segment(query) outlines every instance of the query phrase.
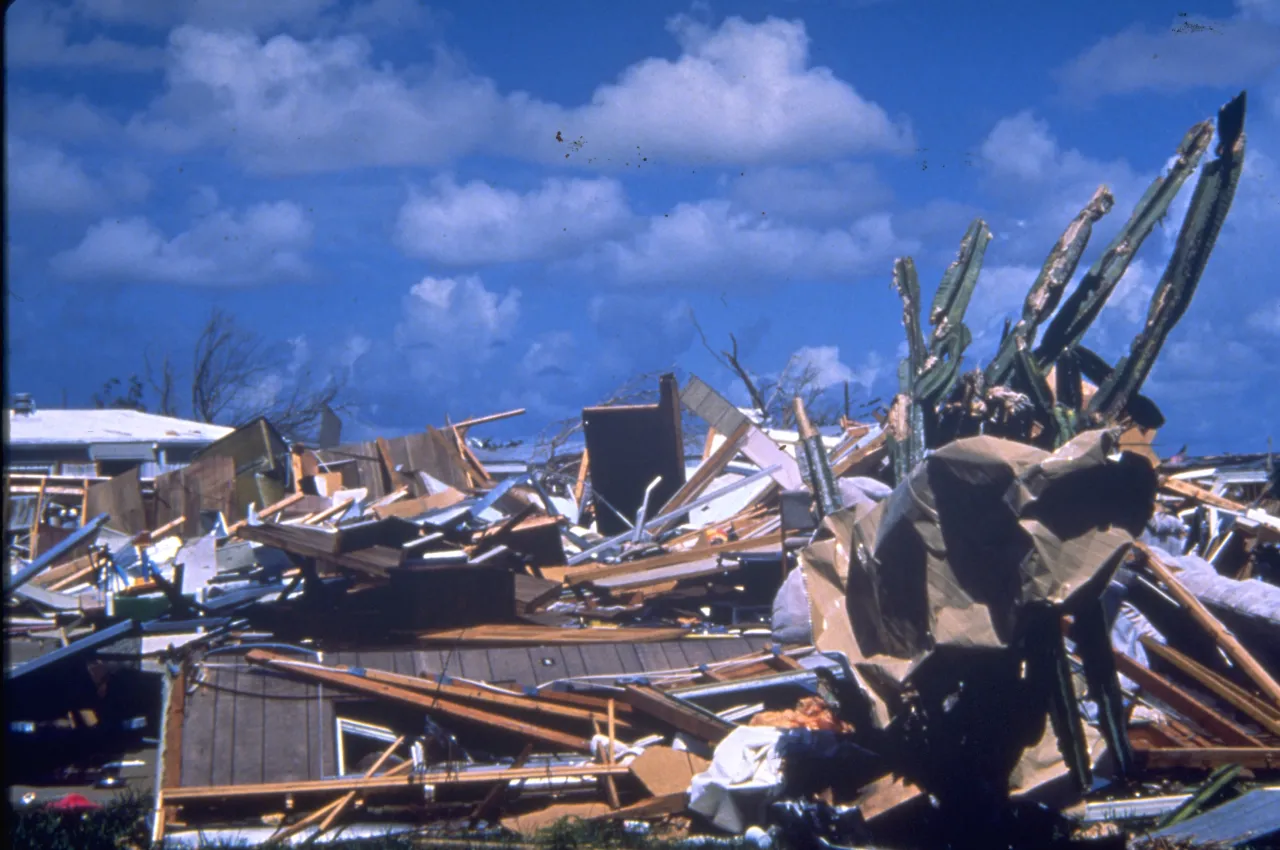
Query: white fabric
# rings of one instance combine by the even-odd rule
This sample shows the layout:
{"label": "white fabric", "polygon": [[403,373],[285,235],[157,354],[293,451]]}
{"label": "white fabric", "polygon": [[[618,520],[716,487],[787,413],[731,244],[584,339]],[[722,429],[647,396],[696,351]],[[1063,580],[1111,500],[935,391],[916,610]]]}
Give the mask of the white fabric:
{"label": "white fabric", "polygon": [[690,809],[707,817],[717,826],[729,832],[742,833],[749,824],[749,803],[777,794],[782,787],[781,759],[776,749],[782,731],[771,727],[737,727],[717,745],[710,765],[707,770],[693,777],[690,790]]}

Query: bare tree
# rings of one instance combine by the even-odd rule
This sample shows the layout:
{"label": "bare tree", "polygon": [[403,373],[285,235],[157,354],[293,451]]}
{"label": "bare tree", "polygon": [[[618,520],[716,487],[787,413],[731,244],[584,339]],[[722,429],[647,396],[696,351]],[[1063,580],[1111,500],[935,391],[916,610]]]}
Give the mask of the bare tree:
{"label": "bare tree", "polygon": [[[340,399],[346,389],[345,376],[332,375],[322,383],[317,383],[309,367],[290,369],[282,351],[267,344],[261,337],[236,325],[234,319],[223,311],[214,309],[194,347],[191,393],[192,410],[196,417],[207,422],[219,421],[239,425],[263,415],[284,435],[293,439],[313,438],[324,408],[342,411],[347,406]],[[286,371],[293,371],[285,395],[274,395],[268,402],[254,401],[252,395],[268,378]]]}
{"label": "bare tree", "polygon": [[[190,382],[190,417],[201,421],[238,426],[263,415],[282,435],[295,440],[313,439],[318,431],[321,415],[326,406],[339,413],[345,409],[346,374],[335,374],[318,382],[308,366],[290,363],[286,347],[270,344],[254,332],[238,326],[232,315],[214,308],[193,346]],[[145,380],[132,376],[126,393],[120,394],[121,380],[112,378],[94,398],[98,407],[126,407],[145,410],[142,400],[145,387],[156,399],[155,411],[163,415],[179,416],[179,375],[169,352],[157,357],[148,351],[144,354]],[[278,386],[271,392],[270,381],[278,379]]]}
{"label": "bare tree", "polygon": [[157,407],[156,412],[165,416],[179,416],[175,400],[175,375],[170,356],[166,353],[161,360],[158,369],[153,365],[151,355],[147,352],[144,356],[144,364],[147,383],[157,398]]}
{"label": "bare tree", "polygon": [[842,410],[829,399],[829,388],[818,383],[819,371],[812,363],[802,361],[793,354],[777,377],[754,375],[740,360],[738,343],[734,334],[729,334],[731,349],[717,352],[710,344],[694,313],[690,310],[690,318],[706,349],[716,360],[735,374],[743,384],[754,407],[765,422],[786,426],[794,424],[793,398],[801,397],[812,424],[819,426],[837,424]]}

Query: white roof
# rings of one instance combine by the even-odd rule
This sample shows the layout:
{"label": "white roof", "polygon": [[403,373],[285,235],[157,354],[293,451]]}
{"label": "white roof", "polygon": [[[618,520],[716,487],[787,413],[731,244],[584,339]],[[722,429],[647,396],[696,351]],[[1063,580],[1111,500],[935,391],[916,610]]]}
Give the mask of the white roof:
{"label": "white roof", "polygon": [[114,409],[73,410],[69,409],[43,409],[31,414],[17,414],[12,410],[8,411],[10,445],[78,445],[139,442],[167,444],[184,443],[209,444],[232,432],[233,428],[130,410]]}

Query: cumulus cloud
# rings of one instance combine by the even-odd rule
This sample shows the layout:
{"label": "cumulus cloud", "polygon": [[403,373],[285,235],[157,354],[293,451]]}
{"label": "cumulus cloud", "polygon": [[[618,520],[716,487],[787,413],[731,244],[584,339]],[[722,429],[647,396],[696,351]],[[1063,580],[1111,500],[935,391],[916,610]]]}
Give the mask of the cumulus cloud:
{"label": "cumulus cloud", "polygon": [[488,290],[479,277],[439,278],[427,276],[415,285],[403,299],[402,316],[394,331],[395,344],[408,359],[411,374],[420,381],[454,383],[473,377],[479,367],[488,362],[500,348],[509,342],[519,320],[521,292],[513,288],[504,295]]}
{"label": "cumulus cloud", "polygon": [[163,64],[163,51],[155,47],[138,45],[98,35],[87,41],[73,41],[69,39],[69,28],[73,21],[72,9],[44,0],[25,0],[6,9],[5,18],[5,64],[10,67],[67,68],[94,68],[125,72],[141,72],[159,70]]}
{"label": "cumulus cloud", "polygon": [[460,186],[449,177],[437,178],[429,193],[413,192],[400,211],[397,229],[398,242],[408,254],[452,265],[473,265],[543,259],[559,256],[614,233],[631,217],[622,186],[612,179],[582,180],[546,179],[539,188],[523,194],[476,180]]}
{"label": "cumulus cloud", "polygon": [[1235,17],[1223,20],[1177,14],[1165,28],[1153,29],[1137,25],[1103,38],[1056,72],[1058,82],[1067,96],[1085,102],[1102,96],[1149,90],[1171,93],[1202,87],[1242,86],[1280,68],[1280,14],[1273,0],[1240,0]]}
{"label": "cumulus cloud", "polygon": [[889,215],[868,215],[847,228],[813,229],[771,222],[766,214],[735,213],[728,201],[709,200],[677,205],[670,214],[652,217],[646,227],[632,239],[609,242],[592,251],[579,265],[589,271],[600,271],[625,284],[676,284],[714,286],[732,283],[810,279],[847,280],[874,270],[883,270],[895,255],[910,252],[915,246],[897,236]]}
{"label": "cumulus cloud", "polygon": [[1276,299],[1251,312],[1247,320],[1248,326],[1256,331],[1274,336],[1280,336],[1280,299]]}
{"label": "cumulus cloud", "polygon": [[373,65],[369,41],[354,35],[303,42],[285,34],[263,41],[250,34],[182,26],[171,32],[165,93],[144,113],[130,121],[129,128],[138,140],[178,152],[207,144],[224,146],[253,169],[286,172],[339,169],[369,165],[437,164],[481,147],[495,129],[500,100],[490,81],[459,72],[442,52],[430,73],[411,83],[386,67]]}
{"label": "cumulus cloud", "polygon": [[439,164],[466,153],[495,153],[552,162],[619,166],[626,160],[737,163],[795,162],[827,159],[861,151],[906,150],[911,131],[826,68],[809,66],[808,36],[802,23],[769,18],[757,24],[731,17],[715,30],[679,16],[669,26],[683,49],[677,60],[648,58],[624,70],[616,82],[597,88],[588,104],[572,107],[542,102],[522,92],[501,94],[492,80],[469,72],[443,48],[435,48],[431,67],[399,70],[373,61],[368,40],[350,35],[302,40],[286,34],[264,39],[246,32],[181,25],[170,34],[165,93],[130,124],[138,139],[178,151],[205,145],[225,146],[254,169],[292,172],[374,165]]}
{"label": "cumulus cloud", "polygon": [[8,176],[7,192],[10,209],[16,211],[34,211],[60,213],[78,212],[98,208],[105,201],[105,191],[99,182],[88,175],[80,163],[56,148],[32,144],[19,137],[9,136],[6,147],[6,172]]}
{"label": "cumulus cloud", "polygon": [[552,376],[566,377],[572,374],[578,365],[576,361],[576,348],[572,334],[564,331],[555,331],[541,335],[530,344],[521,362],[521,368],[526,375],[533,378]]}
{"label": "cumulus cloud", "polygon": [[[905,123],[891,119],[882,107],[863,98],[850,84],[837,78],[829,68],[809,65],[809,37],[803,22],[768,18],[756,24],[731,16],[715,29],[681,14],[668,21],[668,29],[682,47],[677,59],[647,58],[626,69],[614,83],[597,87],[589,104],[573,109],[530,109],[529,123],[563,130],[566,137],[584,140],[583,155],[601,162],[609,158],[647,156],[681,161],[751,163],[824,159],[866,150],[907,150],[911,144],[911,131]],[[537,138],[548,138],[544,128]]]}
{"label": "cumulus cloud", "polygon": [[856,369],[841,361],[838,346],[806,346],[797,350],[792,356],[790,365],[793,374],[811,373],[813,386],[823,390],[848,383],[862,388],[864,392],[870,392],[872,386],[882,370],[882,362],[879,354],[873,351],[868,353]]}
{"label": "cumulus cloud", "polygon": [[734,177],[724,178],[730,185],[729,196],[739,210],[758,213],[762,211],[795,221],[817,221],[848,220],[871,211],[884,208],[893,198],[892,191],[870,164],[841,162],[830,166],[806,168],[769,166],[747,170]]}
{"label": "cumulus cloud", "polygon": [[311,240],[312,225],[300,207],[287,201],[254,205],[240,213],[232,210],[219,210],[196,221],[190,229],[170,238],[145,217],[107,218],[90,227],[78,246],[55,256],[50,262],[55,272],[71,279],[137,281],[178,284],[227,285],[258,283],[302,276],[308,271],[303,255]]}

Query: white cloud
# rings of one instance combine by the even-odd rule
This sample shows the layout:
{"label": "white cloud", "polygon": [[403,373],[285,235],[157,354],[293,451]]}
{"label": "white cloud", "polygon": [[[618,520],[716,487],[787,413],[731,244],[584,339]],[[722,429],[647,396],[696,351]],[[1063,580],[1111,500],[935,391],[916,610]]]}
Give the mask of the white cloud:
{"label": "white cloud", "polygon": [[906,150],[911,146],[911,131],[903,122],[892,121],[881,106],[866,100],[828,68],[809,65],[809,37],[803,22],[770,17],[757,24],[730,16],[716,30],[681,14],[667,23],[683,50],[677,59],[648,58],[626,68],[615,83],[597,87],[589,104],[569,111],[551,107],[530,110],[530,122],[543,125],[535,137],[542,142],[560,128],[566,138],[585,142],[578,157],[597,160],[645,157],[692,162],[754,163],[827,159],[867,150]]}
{"label": "white cloud", "polygon": [[90,227],[79,245],[54,257],[50,263],[56,272],[68,278],[188,284],[245,284],[299,277],[308,271],[302,253],[310,243],[312,227],[301,208],[289,202],[257,204],[240,213],[222,209],[196,221],[189,230],[169,238],[145,217],[107,218]]}
{"label": "white cloud", "polygon": [[670,214],[652,217],[644,230],[629,240],[608,242],[585,257],[578,265],[588,271],[604,271],[624,284],[655,283],[710,286],[757,281],[777,281],[795,279],[848,280],[871,271],[887,269],[892,257],[917,247],[896,236],[889,215],[871,215],[858,220],[851,227],[820,230],[772,223],[766,215],[733,212],[728,201],[709,200],[677,205]]}
{"label": "white cloud", "polygon": [[522,360],[521,367],[525,374],[534,378],[549,376],[568,376],[577,371],[576,348],[572,334],[562,331],[556,331],[543,334],[531,343]]}
{"label": "white cloud", "polygon": [[500,94],[492,80],[466,71],[455,57],[437,46],[430,68],[397,70],[385,64],[375,65],[367,39],[350,35],[301,41],[289,34],[264,40],[247,33],[180,25],[170,36],[165,93],[129,125],[139,139],[178,151],[205,145],[225,146],[254,169],[288,172],[367,166],[439,164],[468,153],[495,153],[552,162],[615,167],[652,161],[760,163],[822,160],[862,151],[907,149],[911,131],[825,68],[808,66],[808,36],[802,23],[770,18],[757,24],[730,17],[715,31],[681,16],[669,24],[683,51],[676,60],[648,58],[625,69],[615,83],[598,87],[588,104],[571,108],[539,101],[524,93]]}
{"label": "white cloud", "polygon": [[1280,299],[1276,299],[1250,312],[1247,321],[1247,325],[1254,330],[1271,335],[1280,336]]}
{"label": "white cloud", "polygon": [[1011,177],[1028,182],[1041,180],[1050,168],[1058,164],[1059,150],[1055,139],[1050,135],[1047,123],[1037,119],[1027,110],[999,121],[982,144],[980,153],[988,168],[996,177]]}
{"label": "white cloud", "polygon": [[250,34],[207,31],[184,25],[170,35],[166,91],[146,112],[131,119],[129,127],[137,139],[171,150],[184,150],[208,144],[225,146],[253,169],[289,172],[348,168],[369,165],[437,164],[481,147],[493,133],[500,102],[490,81],[457,72],[441,53],[432,71],[411,84],[388,68],[373,66],[369,42],[353,35],[304,43],[284,34],[262,42]]}
{"label": "white cloud", "polygon": [[797,350],[792,356],[790,365],[793,374],[800,374],[813,370],[812,383],[821,390],[847,383],[860,387],[866,392],[870,392],[872,386],[882,369],[881,357],[874,351],[868,353],[856,369],[847,365],[840,360],[838,346],[806,346]]}
{"label": "white cloud", "polygon": [[105,202],[105,191],[99,182],[89,176],[79,162],[69,157],[58,149],[29,143],[19,137],[9,136],[6,147],[6,172],[8,176],[7,197],[9,208],[15,211],[35,211],[59,213],[79,212],[99,207]]}
{"label": "white cloud", "polygon": [[5,63],[7,67],[94,68],[128,72],[151,71],[161,69],[163,62],[163,52],[158,48],[128,43],[98,35],[87,41],[69,41],[68,28],[72,21],[72,10],[44,0],[24,0],[7,8],[5,18]]}
{"label": "white cloud", "polygon": [[337,364],[344,369],[351,369],[366,354],[372,349],[373,344],[371,340],[361,334],[353,334],[343,343],[336,356]]}
{"label": "white cloud", "polygon": [[129,203],[141,200],[150,192],[150,180],[138,170],[126,164],[118,163],[104,174],[94,175],[89,173],[80,160],[65,153],[58,147],[31,141],[11,133],[6,140],[7,203],[13,211],[65,214],[92,212],[108,206],[113,202]]}
{"label": "white cloud", "polygon": [[76,142],[91,141],[98,144],[114,140],[122,131],[121,124],[90,103],[81,94],[66,98],[52,94],[15,90],[9,97],[7,118],[9,131],[33,138],[45,138]]}
{"label": "white cloud", "polygon": [[798,221],[816,221],[847,220],[870,211],[884,208],[892,199],[892,192],[869,163],[843,163],[817,168],[773,167],[755,168],[741,172],[739,176],[725,178],[730,184],[730,197],[741,211],[758,213],[764,211],[771,215]]}
{"label": "white cloud", "polygon": [[436,179],[429,194],[414,192],[400,210],[396,238],[407,253],[453,265],[472,265],[542,259],[561,255],[616,232],[631,217],[621,185],[612,179],[584,180],[547,179],[539,188],[524,194],[475,181],[460,186],[447,176]]}
{"label": "white cloud", "polygon": [[1244,86],[1280,67],[1280,18],[1274,2],[1266,0],[1244,0],[1235,18],[1218,20],[1180,14],[1173,17],[1169,25],[1155,31],[1138,25],[1104,38],[1055,73],[1066,95],[1085,102],[1101,96],[1149,90],[1170,93],[1201,87]]}
{"label": "white cloud", "polygon": [[423,382],[450,383],[471,379],[477,368],[490,360],[498,349],[508,342],[516,327],[520,313],[520,290],[512,289],[502,296],[486,288],[479,277],[439,278],[427,276],[413,287],[403,300],[402,318],[395,328],[394,339],[397,346],[408,358],[411,374]]}

